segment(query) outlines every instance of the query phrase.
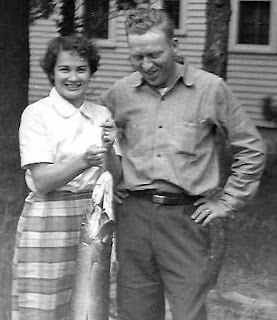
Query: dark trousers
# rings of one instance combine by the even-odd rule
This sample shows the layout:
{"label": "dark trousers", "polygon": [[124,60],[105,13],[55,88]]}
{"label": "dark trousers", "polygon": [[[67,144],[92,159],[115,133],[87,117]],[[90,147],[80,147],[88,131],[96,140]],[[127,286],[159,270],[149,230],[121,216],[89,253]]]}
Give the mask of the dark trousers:
{"label": "dark trousers", "polygon": [[165,295],[168,300],[173,320],[207,320],[205,304],[206,297],[210,281],[208,272],[207,272],[210,254],[210,234],[209,227],[202,227],[191,220],[190,215],[196,208],[191,205],[179,205],[173,206],[156,204],[136,196],[130,195],[121,205],[117,205],[117,255],[119,264],[118,283],[118,315],[120,320],[163,320],[165,313]]}

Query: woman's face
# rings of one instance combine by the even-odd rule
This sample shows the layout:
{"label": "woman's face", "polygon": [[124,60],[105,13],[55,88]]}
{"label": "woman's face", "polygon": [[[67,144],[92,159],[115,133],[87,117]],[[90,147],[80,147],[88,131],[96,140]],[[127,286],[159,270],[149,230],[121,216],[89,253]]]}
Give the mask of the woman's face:
{"label": "woman's face", "polygon": [[89,83],[91,75],[91,71],[87,59],[79,56],[77,52],[71,51],[61,51],[58,56],[54,69],[54,84],[57,91],[63,98],[67,100],[76,107],[79,108],[82,104],[84,102],[86,89],[88,88]]}

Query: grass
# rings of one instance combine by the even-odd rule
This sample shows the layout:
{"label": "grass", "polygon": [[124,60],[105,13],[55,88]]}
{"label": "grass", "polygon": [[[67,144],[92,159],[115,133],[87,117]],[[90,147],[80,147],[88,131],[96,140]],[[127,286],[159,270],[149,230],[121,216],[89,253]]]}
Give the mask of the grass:
{"label": "grass", "polygon": [[10,304],[11,284],[12,270],[11,265],[13,253],[15,235],[18,218],[20,214],[26,192],[22,170],[21,170],[19,165],[18,146],[17,139],[13,137],[7,137],[0,141],[0,152],[1,156],[0,169],[0,247],[0,319],[6,320],[10,320]]}

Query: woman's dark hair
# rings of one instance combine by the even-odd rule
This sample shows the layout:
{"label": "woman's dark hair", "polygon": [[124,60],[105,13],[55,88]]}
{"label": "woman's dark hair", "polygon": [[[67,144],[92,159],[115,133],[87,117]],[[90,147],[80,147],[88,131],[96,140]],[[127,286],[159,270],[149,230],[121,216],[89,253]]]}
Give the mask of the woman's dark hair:
{"label": "woman's dark hair", "polygon": [[48,46],[44,55],[40,62],[40,64],[45,73],[46,73],[51,84],[54,85],[53,75],[54,73],[54,69],[58,56],[61,51],[73,51],[77,53],[81,57],[87,59],[92,75],[97,69],[99,64],[100,56],[96,47],[92,40],[80,35],[73,34],[68,36],[59,36],[51,40],[48,44]]}
{"label": "woman's dark hair", "polygon": [[132,34],[136,34],[140,35],[145,33],[155,27],[158,28],[164,32],[168,40],[171,40],[174,36],[174,29],[175,27],[173,22],[167,12],[163,9],[149,8],[151,9],[141,9],[143,8],[131,11],[127,17],[125,23],[125,27],[127,35]]}

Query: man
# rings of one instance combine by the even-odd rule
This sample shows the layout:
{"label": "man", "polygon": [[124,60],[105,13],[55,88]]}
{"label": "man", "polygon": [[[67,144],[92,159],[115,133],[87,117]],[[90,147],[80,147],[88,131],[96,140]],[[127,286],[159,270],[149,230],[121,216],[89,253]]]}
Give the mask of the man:
{"label": "man", "polygon": [[[135,72],[119,80],[102,97],[102,103],[111,109],[120,129],[119,142],[122,155],[123,176],[119,186],[121,193],[121,200],[117,207],[118,231],[118,259],[119,263],[118,294],[119,320],[160,320],[164,318],[164,296],[167,296],[173,320],[206,320],[205,300],[210,282],[208,268],[211,254],[210,235],[210,224],[217,219],[226,218],[235,210],[241,207],[257,190],[264,165],[265,154],[260,136],[239,105],[222,79],[212,74],[175,62],[179,43],[173,36],[174,26],[163,10],[140,10],[126,19],[127,36],[130,53],[130,60]],[[219,172],[218,155],[215,140],[216,129],[229,139],[233,154],[232,173],[220,193],[216,193],[219,183]]]}

